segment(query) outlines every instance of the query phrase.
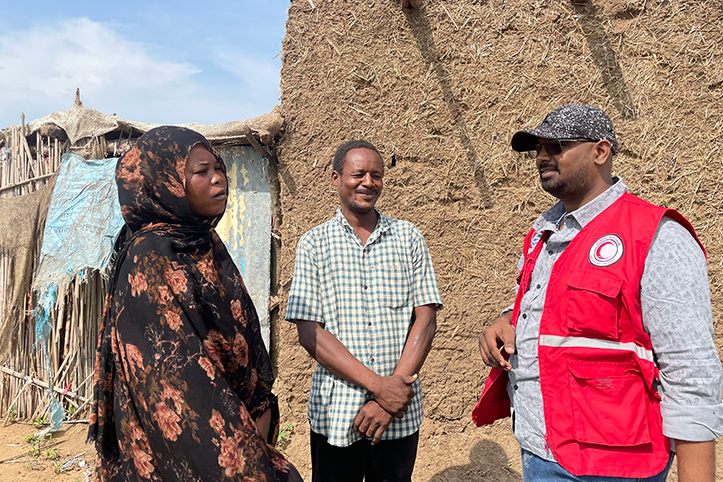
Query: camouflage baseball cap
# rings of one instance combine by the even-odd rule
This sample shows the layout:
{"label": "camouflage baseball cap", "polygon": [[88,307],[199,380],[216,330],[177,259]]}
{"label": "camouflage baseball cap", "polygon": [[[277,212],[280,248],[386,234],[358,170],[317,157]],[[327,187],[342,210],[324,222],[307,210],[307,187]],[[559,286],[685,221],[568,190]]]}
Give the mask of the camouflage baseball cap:
{"label": "camouflage baseball cap", "polygon": [[514,134],[511,141],[512,149],[519,152],[531,151],[537,143],[537,138],[552,139],[575,139],[582,138],[597,141],[605,139],[611,143],[613,155],[618,152],[618,146],[613,125],[606,113],[601,109],[587,105],[570,104],[557,108],[547,115],[540,126],[536,129],[519,131]]}

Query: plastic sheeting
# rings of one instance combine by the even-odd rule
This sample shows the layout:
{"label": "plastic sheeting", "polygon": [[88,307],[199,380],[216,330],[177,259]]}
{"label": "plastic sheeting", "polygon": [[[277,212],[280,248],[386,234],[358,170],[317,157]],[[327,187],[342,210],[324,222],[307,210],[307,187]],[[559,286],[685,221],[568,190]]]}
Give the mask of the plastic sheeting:
{"label": "plastic sheeting", "polygon": [[[49,344],[52,327],[51,310],[57,302],[58,287],[70,283],[76,275],[82,275],[87,268],[105,270],[108,266],[116,239],[124,224],[119,204],[115,175],[117,159],[87,160],[74,154],[65,154],[63,158],[48,210],[38,268],[32,288],[37,294],[38,305],[34,311],[36,326],[36,343],[44,350],[48,364],[49,380],[52,384],[53,377],[49,356]],[[51,430],[58,430],[62,424],[63,407],[54,397],[51,385]]]}
{"label": "plastic sheeting", "polygon": [[49,208],[45,228],[38,270],[35,277],[34,287],[37,292],[50,284],[59,285],[70,282],[82,269],[91,268],[102,270],[107,268],[117,236],[124,224],[119,205],[115,174],[117,159],[87,160],[74,154],[66,154],[63,158]]}

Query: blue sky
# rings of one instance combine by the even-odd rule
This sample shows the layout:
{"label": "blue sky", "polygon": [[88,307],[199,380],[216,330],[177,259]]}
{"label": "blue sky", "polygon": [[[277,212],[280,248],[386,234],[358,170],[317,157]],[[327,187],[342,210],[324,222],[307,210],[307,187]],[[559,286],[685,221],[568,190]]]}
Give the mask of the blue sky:
{"label": "blue sky", "polygon": [[76,87],[81,88],[81,98],[85,106],[134,121],[167,124],[198,122],[213,124],[245,119],[269,112],[279,101],[280,54],[289,0],[195,1],[127,1],[123,2],[83,1],[25,1],[3,4],[0,26],[0,128],[20,124],[20,113],[24,112],[28,121],[72,107]]}

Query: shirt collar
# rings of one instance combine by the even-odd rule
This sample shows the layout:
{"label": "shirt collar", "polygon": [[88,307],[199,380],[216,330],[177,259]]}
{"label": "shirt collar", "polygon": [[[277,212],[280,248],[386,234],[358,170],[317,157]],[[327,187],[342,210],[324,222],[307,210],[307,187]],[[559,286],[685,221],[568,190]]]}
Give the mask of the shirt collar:
{"label": "shirt collar", "polygon": [[[390,218],[384,215],[376,208],[374,208],[377,215],[377,223],[374,230],[367,241],[367,245],[373,242],[391,227],[391,222]],[[337,209],[335,219],[347,232],[351,234],[358,240],[358,237],[339,207]]]}
{"label": "shirt collar", "polygon": [[619,177],[612,178],[615,183],[591,201],[585,204],[573,212],[565,214],[565,208],[563,202],[559,201],[552,207],[541,215],[535,222],[533,226],[535,231],[543,231],[547,230],[555,232],[559,230],[556,224],[564,215],[566,219],[572,218],[583,228],[598,215],[620,198],[629,189]]}

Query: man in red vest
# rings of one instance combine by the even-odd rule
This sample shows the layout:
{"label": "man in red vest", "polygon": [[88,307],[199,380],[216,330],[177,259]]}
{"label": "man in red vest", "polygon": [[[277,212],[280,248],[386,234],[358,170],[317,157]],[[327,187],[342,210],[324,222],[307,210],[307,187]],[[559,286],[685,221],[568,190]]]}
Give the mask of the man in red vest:
{"label": "man in red vest", "polygon": [[515,132],[511,142],[512,148],[535,159],[543,189],[561,200],[538,218],[524,241],[515,302],[480,335],[479,343],[484,362],[493,368],[472,418],[480,426],[511,414],[513,430],[521,446],[524,481],[587,480],[594,475],[597,482],[629,480],[664,481],[676,452],[679,481],[713,481],[716,473],[714,439],[723,434],[722,369],[715,345],[705,253],[691,225],[678,212],[650,204],[628,193],[623,181],[611,175],[612,157],[619,150],[612,123],[601,109],[584,105],[566,105],[551,112],[537,129]]}

